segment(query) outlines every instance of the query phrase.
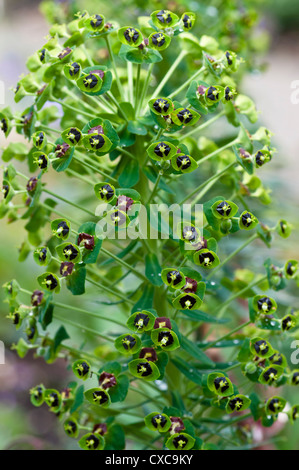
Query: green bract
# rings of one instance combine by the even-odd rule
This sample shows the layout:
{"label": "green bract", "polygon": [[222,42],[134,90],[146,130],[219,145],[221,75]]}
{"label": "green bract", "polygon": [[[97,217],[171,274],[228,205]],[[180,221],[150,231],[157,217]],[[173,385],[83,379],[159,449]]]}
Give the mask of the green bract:
{"label": "green bract", "polygon": [[105,202],[107,202],[111,203],[113,200],[115,196],[115,190],[114,186],[109,183],[99,183],[94,186],[94,191],[97,198]]}
{"label": "green bract", "polygon": [[240,216],[239,223],[239,227],[242,229],[247,230],[251,230],[257,226],[258,224],[258,220],[251,212],[244,210]]}
{"label": "green bract", "polygon": [[81,66],[79,63],[75,62],[71,63],[64,66],[64,73],[67,78],[71,80],[77,80],[81,75]]}
{"label": "green bract", "polygon": [[194,171],[197,167],[198,166],[196,161],[190,156],[183,153],[179,153],[171,159],[171,162],[174,169],[182,173],[188,173]]}
{"label": "green bract", "polygon": [[273,397],[268,399],[267,403],[266,404],[266,412],[272,414],[277,414],[281,412],[282,412],[285,407],[286,403],[286,400],[283,398],[276,396]]}
{"label": "green bract", "polygon": [[48,247],[39,247],[41,248],[37,248],[34,253],[34,259],[38,265],[39,264],[41,266],[46,266],[50,263],[52,258],[51,253]]}
{"label": "green bract", "polygon": [[105,445],[105,441],[103,437],[98,433],[88,433],[83,436],[78,442],[79,446],[84,450],[103,450]]}
{"label": "green bract", "polygon": [[154,25],[158,28],[169,28],[174,26],[178,23],[179,19],[177,15],[168,10],[157,10],[152,13],[151,14],[151,18]]}
{"label": "green bract", "polygon": [[108,137],[102,134],[99,134],[95,132],[96,133],[91,133],[88,135],[84,136],[83,141],[83,143],[84,147],[95,152],[98,151],[107,153],[111,147],[112,143]]}
{"label": "green bract", "polygon": [[141,347],[141,341],[139,337],[135,335],[127,334],[123,334],[125,335],[122,335],[116,339],[114,344],[116,349],[121,353],[125,355],[132,355],[139,351]]}
{"label": "green bract", "polygon": [[96,14],[86,19],[84,23],[85,27],[90,31],[95,32],[101,32],[103,30],[105,23],[105,17],[102,15],[100,14]]}
{"label": "green bract", "polygon": [[43,385],[39,385],[30,390],[30,399],[32,404],[37,407],[41,406],[44,403],[45,399],[45,389]]}
{"label": "green bract", "polygon": [[76,439],[78,437],[79,433],[79,429],[77,421],[73,418],[69,418],[71,419],[66,420],[63,425],[65,431],[68,436]]}
{"label": "green bract", "polygon": [[152,112],[157,115],[166,116],[172,113],[174,109],[174,106],[171,100],[167,98],[154,98],[149,101],[149,107]]}
{"label": "green bract", "polygon": [[285,275],[287,279],[290,279],[296,276],[298,268],[298,261],[294,260],[288,260],[285,265],[284,269]]}
{"label": "green bract", "polygon": [[44,393],[44,400],[49,407],[51,412],[57,413],[60,411],[62,404],[62,397],[60,393],[57,390],[53,389],[46,389]]}
{"label": "green bract", "polygon": [[251,341],[250,349],[252,353],[253,354],[259,357],[267,358],[273,355],[274,351],[271,345],[265,340],[259,337],[255,337]]}
{"label": "green bract", "polygon": [[211,269],[219,265],[220,261],[216,253],[210,250],[206,249],[202,249],[194,253],[193,258],[195,264],[208,269]]}
{"label": "green bract", "polygon": [[170,450],[188,450],[192,449],[195,443],[195,439],[193,437],[186,433],[176,433],[171,436],[166,442],[166,447]]}
{"label": "green bract", "polygon": [[137,47],[142,43],[143,39],[142,33],[137,29],[133,27],[123,27],[118,30],[118,37],[121,42],[126,45],[128,45],[132,47]]}
{"label": "green bract", "polygon": [[151,312],[144,310],[133,313],[130,317],[127,322],[127,326],[132,330],[135,332],[139,333],[143,333],[144,331],[148,331],[152,329],[155,321],[155,317]]}
{"label": "green bract", "polygon": [[161,347],[163,350],[168,351],[172,351],[180,347],[179,341],[177,335],[171,330],[167,328],[158,328],[151,331],[151,338],[154,344],[157,346]]}
{"label": "green bract", "polygon": [[72,146],[74,146],[80,143],[82,139],[82,133],[79,129],[75,127],[73,127],[66,129],[61,135],[62,139],[67,143]]}
{"label": "green bract", "polygon": [[258,379],[261,384],[266,385],[273,385],[280,378],[284,371],[282,367],[278,366],[271,365],[271,366],[265,368],[260,375]]}
{"label": "green bract", "polygon": [[152,381],[157,380],[160,376],[160,372],[157,366],[152,362],[142,359],[137,359],[132,361],[128,364],[129,370],[132,375],[136,377],[141,378],[147,381]]}
{"label": "green bract", "polygon": [[226,412],[230,414],[234,412],[239,412],[249,408],[251,401],[249,398],[243,395],[235,395],[231,397],[230,397],[226,405]]}
{"label": "green bract", "polygon": [[105,408],[109,407],[111,403],[110,397],[107,391],[106,391],[101,388],[93,388],[84,392],[84,395],[87,400],[91,403],[102,407]]}
{"label": "green bract", "polygon": [[195,125],[201,116],[197,112],[192,109],[188,108],[182,108],[184,107],[176,109],[172,112],[172,116],[173,122],[179,126],[183,125],[184,126],[190,126]]}
{"label": "green bract", "polygon": [[172,144],[166,141],[158,141],[160,142],[155,142],[148,147],[147,152],[151,159],[161,162],[162,161],[166,161],[172,159],[177,152],[177,148]]}
{"label": "green bract", "polygon": [[59,238],[63,240],[65,240],[69,237],[70,233],[70,223],[65,219],[55,219],[55,220],[51,222],[51,229],[54,235]]}
{"label": "green bract", "polygon": [[173,288],[174,289],[180,289],[184,286],[186,282],[184,274],[175,268],[167,268],[162,270],[161,275],[162,281],[168,286]]}
{"label": "green bract", "polygon": [[86,380],[90,377],[91,367],[87,360],[77,360],[72,364],[72,368],[73,372],[77,378],[84,380]]}
{"label": "green bract", "polygon": [[277,305],[276,301],[272,298],[262,295],[256,295],[253,299],[253,307],[255,311],[259,314],[273,314],[277,309]]}
{"label": "green bract", "polygon": [[76,245],[72,243],[66,242],[56,247],[56,251],[59,257],[62,261],[66,261],[71,262],[75,264],[81,261],[81,255],[80,248]]}
{"label": "green bract", "polygon": [[148,428],[153,431],[166,432],[170,429],[171,425],[171,422],[169,418],[166,414],[157,412],[152,412],[144,418],[145,423]]}
{"label": "green bract", "polygon": [[34,146],[38,149],[40,149],[44,148],[47,144],[47,139],[46,134],[42,131],[38,131],[32,135],[32,138]]}
{"label": "green bract", "polygon": [[60,289],[60,283],[59,279],[55,274],[48,272],[47,272],[43,274],[39,276],[38,276],[37,280],[40,286],[44,289],[50,292],[52,292],[59,293]]}
{"label": "green bract", "polygon": [[178,309],[187,310],[194,310],[200,307],[202,303],[202,299],[199,298],[196,294],[192,293],[183,293],[178,296],[174,299],[173,300],[173,304],[174,308]]}
{"label": "green bract", "polygon": [[231,382],[225,375],[221,373],[216,372],[214,373],[209,374],[208,378],[207,383],[209,390],[210,390],[219,396],[226,397],[230,396],[232,395],[234,391],[233,386]]}
{"label": "green bract", "polygon": [[185,31],[189,31],[193,27],[196,20],[196,15],[192,12],[186,12],[181,16],[181,20],[183,28]]}
{"label": "green bract", "polygon": [[238,206],[232,202],[224,200],[220,200],[215,202],[212,206],[212,212],[214,216],[218,219],[227,219],[231,218],[235,216],[238,210]]}

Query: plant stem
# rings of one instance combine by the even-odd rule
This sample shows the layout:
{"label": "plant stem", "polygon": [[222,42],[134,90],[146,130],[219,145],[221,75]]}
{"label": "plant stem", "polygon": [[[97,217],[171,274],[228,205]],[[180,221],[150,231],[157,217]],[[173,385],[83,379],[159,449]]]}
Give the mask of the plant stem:
{"label": "plant stem", "polygon": [[43,188],[43,192],[44,192],[66,203],[94,217],[94,213],[93,213],[87,209],[84,208],[79,205],[68,200],[61,196],[60,196],[53,192],[45,188]]}
{"label": "plant stem", "polygon": [[198,131],[201,131],[206,128],[212,124],[220,118],[225,115],[225,111],[221,111],[221,112],[212,118],[208,120],[201,125],[193,129],[186,134],[184,134],[181,136],[183,139],[189,137]]}
{"label": "plant stem", "polygon": [[101,338],[108,341],[113,342],[115,341],[114,338],[102,334],[92,329],[85,326],[72,321],[67,318],[58,316],[60,315],[53,314],[54,318],[56,318],[56,320],[63,322],[61,323],[66,323],[79,329],[81,329],[93,335]]}
{"label": "plant stem", "polygon": [[109,35],[107,35],[104,37],[106,42],[107,47],[110,57],[112,66],[117,84],[120,95],[124,101],[124,97],[123,88],[119,78],[115,61],[114,54],[113,54],[110,42]]}
{"label": "plant stem", "polygon": [[127,123],[129,122],[127,117],[126,115],[117,101],[114,97],[111,92],[107,92],[107,94],[112,101],[120,112],[123,117]]}
{"label": "plant stem", "polygon": [[58,99],[51,95],[50,100],[53,101],[70,110],[74,113],[80,114],[85,116],[88,117],[89,121],[92,118],[96,118],[98,117],[94,114],[89,113],[84,111],[84,110],[77,108],[66,103],[65,102]]}
{"label": "plant stem", "polygon": [[201,159],[199,160],[198,165],[200,165],[208,160],[222,152],[236,144],[238,141],[238,139],[234,139],[234,140],[225,145],[224,146],[217,149],[213,152],[207,155]]}
{"label": "plant stem", "polygon": [[[249,290],[251,289],[262,282],[267,279],[267,275],[266,275],[261,278],[257,280],[253,281],[253,282],[246,286],[241,290],[229,297],[225,302],[221,304],[221,308],[220,315],[218,315],[218,319],[219,317],[220,319],[223,314],[224,310],[232,301],[241,296]],[[217,311],[218,313],[218,308]]]}
{"label": "plant stem", "polygon": [[[147,75],[142,88],[141,96],[138,109],[136,114],[138,115],[140,110],[143,106],[143,103],[148,89],[149,83],[151,76],[152,70],[154,65],[153,63],[149,65]],[[144,112],[141,114],[143,115],[145,111],[144,109]]]}
{"label": "plant stem", "polygon": [[103,248],[102,247],[101,251],[108,256],[112,258],[119,264],[125,267],[129,270],[131,271],[138,277],[144,281],[148,282],[148,280],[145,276],[130,265],[120,258],[107,250]]}
{"label": "plant stem", "polygon": [[251,322],[250,320],[240,325],[225,335],[204,347],[202,350],[205,351],[208,349],[212,348],[218,343],[226,339],[235,333],[244,328],[250,324],[251,324]]}
{"label": "plant stem", "polygon": [[208,184],[213,181],[215,181],[215,182],[225,173],[231,168],[236,165],[236,162],[233,162],[225,167],[224,169],[210,177],[209,179],[205,181],[201,184],[193,191],[188,195],[179,203],[180,205],[183,204],[194,196],[194,195]]}
{"label": "plant stem", "polygon": [[124,295],[121,294],[116,291],[109,288],[97,282],[92,279],[88,278],[86,278],[87,281],[103,290],[104,291],[121,299],[133,305],[136,303],[134,302],[129,299]]}
{"label": "plant stem", "polygon": [[147,205],[149,205],[154,198],[158,189],[158,187],[160,180],[163,175],[163,171],[161,170],[160,170],[153,189],[149,199],[148,198]]}
{"label": "plant stem", "polygon": [[141,68],[141,64],[137,64],[136,82],[135,85],[135,117],[137,117],[137,113],[139,102],[138,104],[139,90],[140,80]]}
{"label": "plant stem", "polygon": [[235,256],[247,246],[259,237],[260,236],[256,233],[249,238],[241,245],[234,251],[229,255],[208,275],[206,279],[208,280],[220,269]]}
{"label": "plant stem", "polygon": [[187,54],[188,53],[184,50],[182,50],[175,61],[174,61],[172,65],[169,69],[160,83],[152,95],[150,99],[153,99],[158,96],[160,92],[163,88],[164,86],[172,75],[175,70],[183,59]]}
{"label": "plant stem", "polygon": [[65,304],[58,302],[51,302],[53,305],[62,308],[66,310],[72,310],[78,312],[78,313],[87,314],[88,316],[104,320],[121,326],[126,328],[126,325],[110,316],[104,317],[106,316],[77,307],[71,305]]}
{"label": "plant stem", "polygon": [[128,61],[127,64],[128,83],[128,91],[129,101],[134,107],[134,92],[133,73],[133,66],[132,62]]}
{"label": "plant stem", "polygon": [[205,70],[205,66],[202,67],[196,72],[187,80],[186,80],[184,84],[183,84],[167,97],[170,99],[171,99],[176,96],[182,91],[196,78]]}

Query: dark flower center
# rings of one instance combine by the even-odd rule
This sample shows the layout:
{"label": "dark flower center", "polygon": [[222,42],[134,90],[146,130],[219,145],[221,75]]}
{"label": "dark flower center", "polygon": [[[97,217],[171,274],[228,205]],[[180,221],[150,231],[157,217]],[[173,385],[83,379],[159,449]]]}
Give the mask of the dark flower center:
{"label": "dark flower center", "polygon": [[98,134],[98,135],[93,136],[89,138],[89,141],[92,148],[97,150],[101,149],[104,145],[105,144],[105,140],[103,136]]}
{"label": "dark flower center", "polygon": [[173,444],[176,449],[184,449],[188,443],[188,439],[183,435],[179,434],[181,435],[179,435],[173,439]]}
{"label": "dark flower center", "polygon": [[217,101],[219,98],[219,93],[217,89],[214,87],[212,86],[208,88],[207,93],[207,97],[212,101]]}
{"label": "dark flower center", "polygon": [[132,43],[132,42],[135,43],[137,42],[139,38],[139,34],[137,30],[133,28],[126,28],[128,29],[124,32],[124,36],[127,41],[127,42]]}
{"label": "dark flower center", "polygon": [[70,142],[74,144],[79,142],[79,141],[81,137],[81,132],[79,130],[75,128],[71,128],[68,134],[68,138]]}
{"label": "dark flower center", "polygon": [[58,223],[57,228],[57,234],[59,234],[63,236],[63,237],[68,235],[69,231],[69,228],[66,222],[62,221],[63,222]]}
{"label": "dark flower center", "polygon": [[177,115],[178,118],[181,123],[185,123],[186,124],[192,121],[193,117],[192,113],[186,108],[184,108],[184,109],[178,112]]}
{"label": "dark flower center", "polygon": [[129,335],[127,335],[122,339],[122,343],[125,350],[131,350],[136,344],[136,340],[133,336]]}
{"label": "dark flower center", "polygon": [[217,391],[220,390],[222,393],[229,389],[229,384],[226,379],[225,377],[217,377],[216,379],[215,377],[214,384]]}
{"label": "dark flower center", "polygon": [[193,308],[196,303],[196,299],[193,296],[189,295],[184,295],[179,301],[180,305],[185,309],[185,308],[189,309]]}
{"label": "dark flower center", "polygon": [[263,356],[267,354],[269,350],[269,347],[266,341],[262,340],[258,340],[260,341],[255,342],[254,346],[255,352],[256,350],[257,354],[261,354]]}
{"label": "dark flower center", "polygon": [[164,34],[160,33],[156,33],[151,36],[152,40],[152,42],[155,46],[160,47],[164,45],[166,40]]}
{"label": "dark flower center", "polygon": [[161,99],[157,99],[153,104],[153,107],[156,111],[160,113],[167,112],[169,109],[170,105],[167,100],[160,98]]}
{"label": "dark flower center", "polygon": [[182,169],[180,170],[185,170],[189,168],[191,165],[191,159],[186,155],[182,155],[177,157],[176,161],[178,168]]}
{"label": "dark flower center", "polygon": [[107,201],[109,201],[114,195],[114,191],[112,187],[108,184],[105,185],[100,188],[99,193],[101,197],[101,198]]}
{"label": "dark flower center", "polygon": [[167,273],[167,279],[168,283],[173,285],[175,286],[181,282],[182,281],[182,277],[179,271],[171,271]]}
{"label": "dark flower center", "polygon": [[172,19],[170,13],[164,10],[162,10],[158,12],[156,16],[159,21],[164,24],[167,23],[171,23]]}
{"label": "dark flower center", "polygon": [[155,147],[154,152],[156,155],[162,158],[166,156],[170,153],[170,146],[166,144],[163,142],[161,142]]}
{"label": "dark flower center", "polygon": [[153,416],[151,420],[152,423],[155,428],[158,428],[158,426],[162,428],[166,425],[167,421],[166,417],[161,414],[156,414],[158,415]]}
{"label": "dark flower center", "polygon": [[108,399],[108,395],[103,391],[96,391],[94,392],[93,393],[93,398],[95,402],[100,404],[101,405],[107,402],[109,398]]}
{"label": "dark flower center", "polygon": [[215,258],[211,252],[204,252],[199,254],[199,262],[204,266],[208,266],[212,265],[215,260]]}
{"label": "dark flower center", "polygon": [[266,313],[270,311],[273,305],[271,301],[268,297],[264,297],[260,299],[259,299],[257,303],[258,309]]}
{"label": "dark flower center", "polygon": [[152,369],[149,363],[145,362],[140,362],[137,366],[137,373],[141,375],[142,377],[146,377],[151,375],[152,373]]}
{"label": "dark flower center", "polygon": [[103,18],[99,15],[94,15],[93,19],[91,19],[90,24],[93,28],[97,28],[101,26],[103,22]]}
{"label": "dark flower center", "polygon": [[173,337],[170,331],[163,331],[158,333],[158,341],[161,347],[170,346],[174,341]]}
{"label": "dark flower center", "polygon": [[231,212],[231,210],[232,210],[230,206],[226,201],[222,201],[221,203],[217,205],[216,210],[220,215],[224,216],[228,216]]}
{"label": "dark flower center", "polygon": [[134,322],[134,326],[139,329],[141,329],[147,326],[149,322],[149,318],[148,315],[142,313],[138,313],[135,317]]}
{"label": "dark flower center", "polygon": [[72,245],[70,244],[66,246],[65,247],[63,250],[63,255],[64,255],[66,259],[71,261],[75,259],[78,255],[79,251]]}
{"label": "dark flower center", "polygon": [[75,62],[71,64],[69,71],[70,76],[75,76],[79,73],[80,69],[80,65],[76,62]]}

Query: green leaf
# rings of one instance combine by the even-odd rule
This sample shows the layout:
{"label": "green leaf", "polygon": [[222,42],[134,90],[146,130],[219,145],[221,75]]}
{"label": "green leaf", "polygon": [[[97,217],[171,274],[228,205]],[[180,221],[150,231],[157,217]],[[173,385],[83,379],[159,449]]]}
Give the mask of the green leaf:
{"label": "green leaf", "polygon": [[55,353],[57,349],[63,341],[70,338],[64,326],[61,326],[57,331],[54,338],[53,349]]}
{"label": "green leaf", "polygon": [[153,304],[154,288],[155,290],[154,286],[148,284],[145,286],[146,287],[141,289],[142,293],[142,295],[140,298],[133,307],[131,311],[133,313],[137,311],[148,310],[152,308]]}
{"label": "green leaf", "polygon": [[117,385],[113,387],[109,388],[109,393],[111,400],[112,403],[124,401],[127,395],[130,383],[129,378],[125,375],[124,374],[117,377]]}
{"label": "green leaf", "polygon": [[187,362],[182,359],[178,357],[171,359],[171,361],[180,372],[186,377],[193,382],[199,385],[202,385],[202,374],[199,373],[195,368],[191,367],[190,366]]}
{"label": "green leaf", "polygon": [[68,168],[71,163],[74,153],[74,147],[71,147],[70,150],[69,155],[65,157],[62,157],[58,160],[53,161],[52,165],[54,169],[58,172],[60,172],[64,171]]}
{"label": "green leaf", "polygon": [[84,385],[80,385],[77,389],[75,395],[74,401],[71,408],[70,413],[74,413],[83,403],[84,399]]}
{"label": "green leaf", "polygon": [[139,180],[139,164],[137,160],[130,159],[125,165],[118,179],[120,186],[131,188],[137,184]]}
{"label": "green leaf", "polygon": [[49,295],[46,300],[45,304],[41,306],[39,314],[39,322],[41,323],[43,330],[46,330],[47,326],[52,322],[53,316],[54,305],[51,303],[52,299],[52,295]]}
{"label": "green leaf", "polygon": [[73,295],[81,295],[85,293],[86,268],[82,265],[77,265],[74,270],[72,274],[66,278],[66,285]]}
{"label": "green leaf", "polygon": [[190,355],[199,361],[204,364],[210,365],[213,369],[215,366],[214,361],[209,358],[194,342],[192,342],[182,335],[181,337],[180,344],[183,349]]}
{"label": "green leaf", "polygon": [[157,255],[153,253],[150,253],[146,255],[145,262],[145,274],[146,276],[153,285],[157,286],[161,286],[163,283],[161,277],[161,268]]}
{"label": "green leaf", "polygon": [[147,128],[138,121],[134,120],[136,121],[130,121],[128,125],[128,131],[134,134],[139,135],[143,135],[143,136],[147,135]]}
{"label": "green leaf", "polygon": [[205,312],[198,310],[186,311],[188,310],[181,310],[181,313],[193,320],[204,321],[202,322],[212,323],[216,323],[221,324],[226,323],[230,321],[230,319],[219,319]]}

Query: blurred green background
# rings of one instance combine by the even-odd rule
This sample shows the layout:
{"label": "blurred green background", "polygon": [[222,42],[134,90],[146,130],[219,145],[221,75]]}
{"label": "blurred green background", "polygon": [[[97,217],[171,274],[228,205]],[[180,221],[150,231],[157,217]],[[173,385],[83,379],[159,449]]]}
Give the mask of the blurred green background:
{"label": "blurred green background", "polygon": [[[262,168],[259,175],[267,186],[272,189],[273,205],[263,207],[264,222],[283,217],[291,221],[298,232],[299,226],[298,214],[299,198],[298,172],[299,166],[297,151],[299,144],[299,106],[291,103],[292,82],[299,79],[298,63],[299,57],[299,0],[265,0],[261,1],[247,1],[246,5],[262,8],[262,15],[256,31],[256,42],[267,41],[265,32],[269,33],[270,47],[266,57],[258,58],[259,63],[265,65],[262,72],[253,66],[251,72],[244,77],[242,91],[254,99],[261,114],[260,123],[270,129],[275,135],[275,144],[278,150],[272,163]],[[33,361],[30,354],[22,361],[8,348],[17,338],[14,327],[5,318],[7,310],[0,290],[0,339],[6,344],[6,365],[0,365],[0,449],[7,448],[64,449],[72,447],[72,442],[65,437],[54,416],[45,408],[37,409],[30,406],[28,391],[35,384],[43,382],[52,386],[64,386],[67,382],[67,371],[65,361],[61,360],[54,365],[48,365],[40,360]],[[13,94],[8,89],[15,86],[18,76],[25,71],[26,58],[43,44],[48,31],[48,25],[40,10],[40,1],[26,0],[0,0],[0,80],[4,82],[6,105],[12,105],[17,109],[23,109],[27,103],[13,104]],[[102,12],[108,19],[117,13],[119,23],[128,23],[139,15],[146,15],[160,6],[175,10],[195,10],[199,18],[197,34],[213,34],[213,28],[217,28],[216,13],[222,2],[218,0],[202,1],[165,1],[143,0],[106,2],[102,0],[77,0],[73,2],[57,2],[56,9],[53,2],[43,2],[42,12],[48,16],[63,21],[63,15],[71,15],[79,9],[87,9],[91,13]],[[39,270],[30,257],[24,264],[18,264],[18,249],[23,241],[22,221],[7,226],[6,220],[0,220],[0,285],[14,277],[29,290],[36,287],[34,279]],[[275,260],[283,262],[287,259],[296,258],[298,251],[298,235],[294,233],[287,242],[277,238],[269,256]],[[278,422],[286,439],[279,447],[291,449],[299,449],[298,425],[293,428]],[[277,300],[284,305],[296,305],[296,289],[288,294],[280,294]],[[255,253],[253,264],[260,265],[268,255],[262,245]],[[264,441],[274,430],[262,430],[257,424],[255,431],[257,438]],[[286,396],[293,404],[299,401],[298,392],[293,387]],[[10,138],[15,141],[21,138],[13,133]],[[209,21],[201,22],[201,14]]]}

